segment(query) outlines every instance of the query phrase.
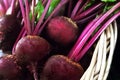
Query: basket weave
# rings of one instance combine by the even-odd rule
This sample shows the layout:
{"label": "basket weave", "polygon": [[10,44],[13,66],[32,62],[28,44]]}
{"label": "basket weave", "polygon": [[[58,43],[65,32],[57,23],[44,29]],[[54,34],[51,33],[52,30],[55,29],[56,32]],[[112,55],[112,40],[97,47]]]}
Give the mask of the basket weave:
{"label": "basket weave", "polygon": [[83,75],[80,80],[106,80],[108,76],[110,69],[110,68],[112,61],[113,56],[116,43],[117,39],[118,30],[117,29],[117,24],[115,20],[114,22],[110,24],[106,30],[102,33],[98,41],[94,51],[93,54],[91,61],[91,62],[88,68]]}

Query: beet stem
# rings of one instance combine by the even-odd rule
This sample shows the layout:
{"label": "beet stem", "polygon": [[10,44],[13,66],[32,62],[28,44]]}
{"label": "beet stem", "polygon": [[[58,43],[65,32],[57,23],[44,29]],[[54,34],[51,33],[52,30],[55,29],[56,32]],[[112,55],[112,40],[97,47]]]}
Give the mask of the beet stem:
{"label": "beet stem", "polygon": [[86,5],[91,1],[89,0],[88,0],[84,3],[86,4],[83,4],[83,5],[78,11],[77,15],[81,13]]}
{"label": "beet stem", "polygon": [[83,12],[77,15],[72,19],[77,20],[78,20],[85,17],[91,13],[96,10],[102,6],[103,6],[103,3],[99,3],[99,4],[93,6],[87,10],[86,10]]}
{"label": "beet stem", "polygon": [[2,0],[4,1],[5,9],[7,10],[9,7],[8,0]]}
{"label": "beet stem", "polygon": [[23,18],[25,25],[26,26],[24,26],[28,33],[28,31],[29,27],[27,25],[25,12],[23,5],[23,4],[22,0],[19,0],[21,10]]}
{"label": "beet stem", "polygon": [[68,15],[67,13],[68,17],[70,17],[72,10],[72,6],[73,0],[69,0],[68,11]]}
{"label": "beet stem", "polygon": [[[75,51],[75,49],[79,43],[85,35],[89,30],[95,23],[95,22],[103,15],[99,16],[90,22],[81,34],[77,41],[73,47],[70,51],[68,57],[71,57],[72,56],[74,51]],[[76,50],[76,52],[77,52],[77,51]]]}
{"label": "beet stem", "polygon": [[15,4],[16,4],[16,0],[12,0],[11,4],[12,14],[14,12]]}
{"label": "beet stem", "polygon": [[0,6],[0,15],[5,14],[6,10],[5,9],[2,5],[1,3]]}
{"label": "beet stem", "polygon": [[33,33],[34,29],[34,25],[35,17],[34,11],[36,0],[33,0],[32,3],[32,16],[33,14],[32,19],[32,23],[31,30]]}
{"label": "beet stem", "polygon": [[47,23],[52,17],[55,13],[59,12],[60,8],[68,2],[70,0],[65,0],[61,1],[58,5],[53,11],[44,23],[39,30],[39,34],[41,34],[42,31]]}
{"label": "beet stem", "polygon": [[85,49],[84,47],[83,49],[76,58],[75,61],[77,61],[81,60],[81,59],[85,54],[87,51],[93,44],[98,38],[102,33],[109,25],[110,24],[119,16],[120,16],[120,12],[117,13],[108,20],[97,32],[90,40],[86,46],[85,45]]}
{"label": "beet stem", "polygon": [[[89,30],[86,34],[81,40],[77,46],[73,47],[75,49],[72,49],[73,52],[70,51],[70,54],[73,54],[70,56],[72,59],[78,55],[81,50],[88,39],[93,32],[97,27],[98,26],[104,21],[107,17],[119,7],[120,3],[119,1],[116,5],[115,5],[101,17]],[[89,26],[88,24],[87,28]]]}
{"label": "beet stem", "polygon": [[7,8],[6,10],[5,5],[3,1],[1,0],[0,2],[1,8],[2,6],[6,13]]}
{"label": "beet stem", "polygon": [[19,10],[16,16],[18,18],[22,17],[21,16],[21,12]]}
{"label": "beet stem", "polygon": [[29,16],[29,9],[28,0],[25,0],[26,12],[26,23],[27,23],[26,27],[28,28],[28,34],[29,34],[33,33],[31,31],[30,21]]}
{"label": "beet stem", "polygon": [[51,2],[51,0],[49,0],[47,3],[47,4],[43,13],[39,21],[36,26],[34,31],[33,34],[38,34],[39,33],[39,29],[41,25],[46,14]]}
{"label": "beet stem", "polygon": [[9,8],[7,8],[7,10],[6,14],[13,14],[14,12],[14,11],[16,0],[12,0],[11,4]]}
{"label": "beet stem", "polygon": [[48,0],[43,0],[42,3],[45,7],[45,4],[47,1]]}
{"label": "beet stem", "polygon": [[74,17],[76,14],[83,0],[78,0],[78,1],[72,12],[71,17],[71,19],[74,19]]}
{"label": "beet stem", "polygon": [[84,24],[86,22],[90,21],[90,19],[92,19],[96,17],[96,15],[97,15],[102,11],[97,11],[99,12],[96,12],[87,17],[84,18],[76,21],[74,21],[78,24]]}

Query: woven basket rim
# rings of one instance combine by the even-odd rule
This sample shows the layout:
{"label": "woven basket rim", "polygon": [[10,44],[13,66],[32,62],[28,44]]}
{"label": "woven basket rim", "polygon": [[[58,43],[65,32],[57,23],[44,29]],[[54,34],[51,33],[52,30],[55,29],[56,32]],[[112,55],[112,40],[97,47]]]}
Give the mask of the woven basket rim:
{"label": "woven basket rim", "polygon": [[117,23],[115,20],[114,22],[110,24],[106,30],[102,33],[98,41],[94,51],[93,54],[91,61],[89,66],[83,75],[80,80],[106,80],[108,76],[110,69],[111,63],[113,58],[115,46],[116,44],[118,31],[117,28]]}

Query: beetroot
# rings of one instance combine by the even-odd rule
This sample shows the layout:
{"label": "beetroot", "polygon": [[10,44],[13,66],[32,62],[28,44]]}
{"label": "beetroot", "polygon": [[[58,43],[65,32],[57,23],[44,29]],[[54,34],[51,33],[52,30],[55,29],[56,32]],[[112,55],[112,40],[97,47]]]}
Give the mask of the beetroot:
{"label": "beetroot", "polygon": [[[31,10],[30,9],[31,5],[29,5],[29,1],[28,0],[24,0],[24,1],[19,0],[20,7],[23,19],[23,30],[21,30],[19,37],[18,37],[13,49],[13,54],[17,57],[17,61],[21,64],[22,64],[22,67],[25,67],[30,70],[28,71],[32,73],[35,80],[39,80],[38,77],[37,69],[37,65],[38,61],[42,60],[44,56],[46,56],[50,51],[51,50],[50,45],[46,40],[39,36],[39,28],[41,25],[42,21],[44,18],[51,1],[49,0],[47,4],[46,5],[45,9],[42,15],[40,20],[36,23],[33,22],[35,22],[35,18],[34,14],[32,14],[34,17],[33,16],[31,21],[29,18],[29,14]],[[25,5],[22,4],[26,3],[25,4]],[[32,11],[33,13],[35,12],[33,11]],[[33,2],[34,4],[34,1]],[[35,7],[35,4],[34,5]]]}
{"label": "beetroot", "polygon": [[13,53],[17,58],[19,60],[23,62],[27,62],[27,63],[31,62],[35,62],[41,60],[44,56],[50,52],[50,45],[46,40],[41,37],[37,36],[27,35],[27,36],[20,39],[17,44],[15,49],[15,53]]}
{"label": "beetroot", "polygon": [[15,48],[15,50],[13,54],[17,57],[17,61],[21,63],[20,64],[27,66],[27,67],[32,74],[33,72],[34,79],[37,80],[38,80],[37,72],[36,65],[37,67],[37,62],[40,60],[50,52],[51,48],[50,49],[50,44],[44,39],[42,37],[30,35],[28,35],[24,37],[19,40]]}
{"label": "beetroot", "polygon": [[52,56],[47,62],[43,70],[42,77],[41,75],[41,80],[80,80],[81,77],[84,71],[82,67],[81,68],[81,64],[80,66],[79,64],[74,62],[70,59],[64,56],[60,55],[54,55],[56,56]]}
{"label": "beetroot", "polygon": [[53,18],[52,18],[48,24],[48,26],[46,28],[46,32],[47,34],[52,40],[53,41],[59,44],[59,45],[66,46],[70,45],[71,44],[76,40],[78,35],[78,30],[79,32],[77,25],[69,18],[61,16]]}
{"label": "beetroot", "polygon": [[6,15],[0,18],[0,47],[4,52],[7,51],[12,51],[13,46],[18,36],[21,29],[20,24],[17,19],[14,15]]}
{"label": "beetroot", "polygon": [[0,58],[0,80],[18,80],[18,76],[19,78],[21,74],[21,67],[17,65],[16,60],[16,58],[12,55],[7,55]]}

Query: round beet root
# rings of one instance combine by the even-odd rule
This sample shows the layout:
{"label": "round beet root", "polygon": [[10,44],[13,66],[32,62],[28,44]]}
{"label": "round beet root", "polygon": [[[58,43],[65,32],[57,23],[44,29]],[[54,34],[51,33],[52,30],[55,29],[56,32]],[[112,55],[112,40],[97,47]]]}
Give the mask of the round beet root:
{"label": "round beet root", "polygon": [[15,52],[13,53],[17,58],[19,60],[22,62],[28,62],[26,63],[34,62],[38,62],[36,61],[40,60],[46,55],[50,52],[50,45],[46,40],[41,37],[37,36],[28,35],[28,36],[21,38],[18,42],[15,49]]}
{"label": "round beet root", "polygon": [[15,48],[14,55],[17,57],[18,63],[19,61],[21,65],[21,63],[25,65],[25,66],[29,66],[27,67],[31,69],[28,71],[32,72],[35,80],[38,80],[37,72],[36,65],[37,67],[37,62],[42,59],[45,55],[47,55],[50,51],[51,50],[50,45],[46,40],[41,37],[37,36],[27,35],[27,36],[20,39],[17,44]]}
{"label": "round beet root", "polygon": [[77,25],[69,18],[61,16],[57,17],[56,17],[50,20],[50,22],[49,22],[47,27],[46,28],[46,32],[49,38],[54,41],[60,45],[65,46],[67,46],[73,43],[76,39],[78,35],[78,30],[79,32]]}
{"label": "round beet root", "polygon": [[17,65],[16,60],[16,58],[12,55],[7,55],[0,58],[0,80],[18,80],[19,78],[17,77],[20,77],[21,73],[21,67]]}
{"label": "round beet root", "polygon": [[13,46],[19,34],[21,29],[20,24],[17,18],[13,15],[4,15],[6,16],[2,16],[0,19],[0,47],[4,52],[8,51],[12,51]]}
{"label": "round beet root", "polygon": [[84,71],[82,67],[81,68],[81,64],[80,66],[79,64],[72,61],[66,57],[61,55],[54,55],[56,56],[52,56],[47,62],[43,70],[42,77],[41,75],[41,80],[80,80],[81,77]]}

